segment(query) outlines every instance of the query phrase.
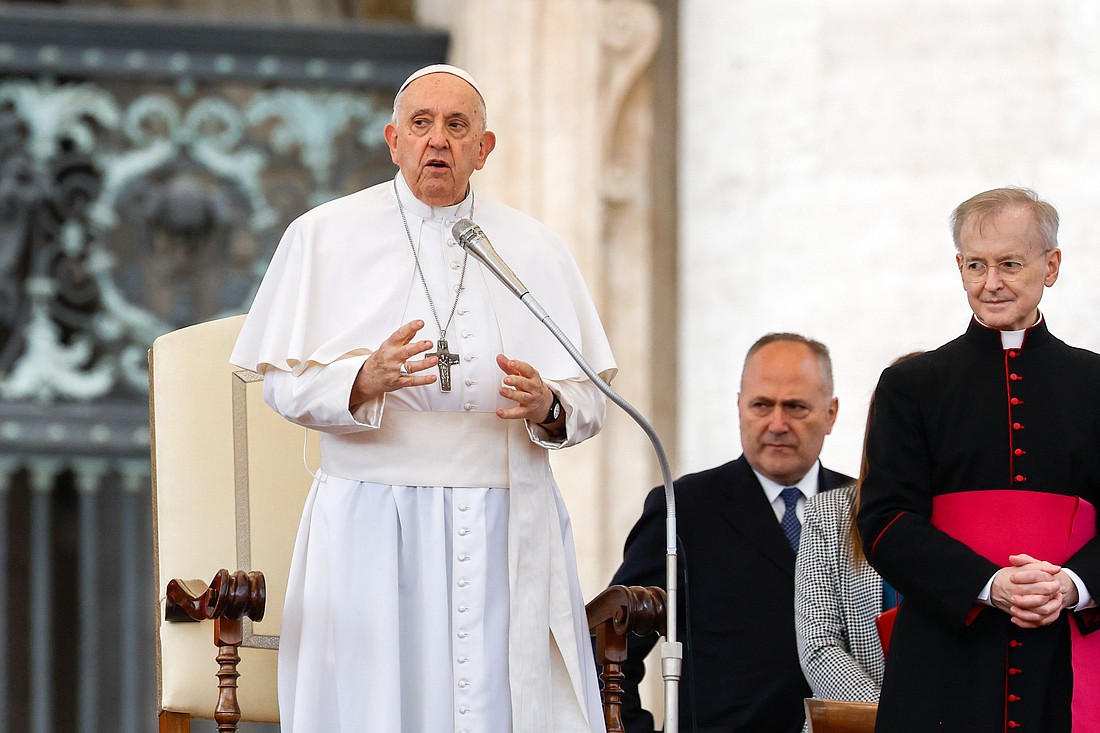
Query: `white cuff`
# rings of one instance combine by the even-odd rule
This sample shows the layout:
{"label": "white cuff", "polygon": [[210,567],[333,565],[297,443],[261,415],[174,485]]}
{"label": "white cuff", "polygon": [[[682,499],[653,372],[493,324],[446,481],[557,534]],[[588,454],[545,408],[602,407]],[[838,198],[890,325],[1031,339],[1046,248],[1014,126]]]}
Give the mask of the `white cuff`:
{"label": "white cuff", "polygon": [[994,573],[978,595],[977,600],[981,603],[989,606],[993,606],[991,599],[990,601],[992,583],[996,576],[996,573]]}
{"label": "white cuff", "polygon": [[352,414],[348,407],[353,382],[367,357],[361,355],[338,360],[328,365],[311,365],[296,376],[276,369],[268,369],[264,376],[264,400],[286,418],[305,427],[333,433],[353,432],[380,427],[384,403],[384,396],[363,404]]}
{"label": "white cuff", "polygon": [[580,379],[552,380],[544,379],[545,384],[559,397],[565,416],[565,437],[561,439],[552,439],[546,429],[529,420],[525,421],[528,433],[532,441],[542,447],[553,450],[578,444],[597,434],[603,425],[606,412],[606,400],[602,392],[589,379]]}
{"label": "white cuff", "polygon": [[1078,590],[1079,600],[1077,604],[1070,610],[1075,611],[1079,611],[1094,606],[1095,602],[1081,578],[1073,571],[1068,568],[1064,567],[1062,569],[1071,579]]}

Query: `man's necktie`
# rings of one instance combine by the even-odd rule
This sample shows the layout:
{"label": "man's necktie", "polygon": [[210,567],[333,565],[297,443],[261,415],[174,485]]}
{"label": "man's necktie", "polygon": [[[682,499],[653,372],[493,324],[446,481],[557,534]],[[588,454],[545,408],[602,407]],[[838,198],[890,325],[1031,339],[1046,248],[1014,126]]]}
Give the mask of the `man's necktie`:
{"label": "man's necktie", "polygon": [[797,553],[801,532],[801,524],[798,518],[796,510],[797,500],[803,495],[797,487],[787,487],[782,490],[781,495],[785,505],[785,510],[781,522],[781,526],[793,550]]}

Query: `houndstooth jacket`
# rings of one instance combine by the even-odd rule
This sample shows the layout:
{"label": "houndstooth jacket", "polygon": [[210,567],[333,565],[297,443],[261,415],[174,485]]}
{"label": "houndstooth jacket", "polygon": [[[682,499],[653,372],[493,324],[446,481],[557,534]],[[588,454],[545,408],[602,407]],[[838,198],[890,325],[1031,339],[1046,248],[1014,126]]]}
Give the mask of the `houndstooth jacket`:
{"label": "houndstooth jacket", "polygon": [[851,506],[855,496],[855,486],[849,485],[813,496],[806,505],[795,575],[795,623],[799,656],[803,672],[816,698],[877,702],[884,671],[884,660],[874,618],[882,609],[883,586],[881,578],[864,558],[853,568],[851,545],[849,539]]}

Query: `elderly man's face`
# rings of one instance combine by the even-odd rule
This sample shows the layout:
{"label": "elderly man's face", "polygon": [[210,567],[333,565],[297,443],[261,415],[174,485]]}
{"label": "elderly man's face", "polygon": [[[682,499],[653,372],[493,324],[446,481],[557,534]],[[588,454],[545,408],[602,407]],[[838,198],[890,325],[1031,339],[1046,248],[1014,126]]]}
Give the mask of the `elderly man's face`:
{"label": "elderly man's face", "polygon": [[765,345],[750,358],[746,364],[738,397],[741,441],[745,456],[751,466],[763,475],[784,486],[794,485],[807,473],[819,455],[826,435],[831,432],[838,411],[838,401],[827,390],[818,358],[804,343],[777,341]]}
{"label": "elderly man's face", "polygon": [[967,220],[960,231],[960,250],[956,257],[970,306],[979,319],[988,326],[1000,330],[1019,330],[1032,326],[1038,318],[1037,308],[1045,287],[1052,286],[1058,277],[1061,251],[1056,248],[1043,253],[1041,240],[1030,210],[1016,207],[1007,209],[985,220],[980,228],[975,221]]}
{"label": "elderly man's face", "polygon": [[394,163],[399,166],[411,190],[418,199],[432,206],[445,206],[457,203],[465,197],[468,183],[473,171],[481,169],[496,143],[493,133],[484,130],[480,101],[477,91],[461,78],[447,73],[432,73],[415,80],[405,90],[399,106],[396,125],[388,124],[385,129],[385,137]]}

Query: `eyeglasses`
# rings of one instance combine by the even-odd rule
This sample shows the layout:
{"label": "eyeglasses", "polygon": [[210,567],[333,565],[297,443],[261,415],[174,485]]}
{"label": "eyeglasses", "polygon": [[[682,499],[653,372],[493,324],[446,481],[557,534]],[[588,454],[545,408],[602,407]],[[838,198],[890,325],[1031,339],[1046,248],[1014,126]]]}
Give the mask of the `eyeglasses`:
{"label": "eyeglasses", "polygon": [[1051,250],[1047,250],[1037,257],[1027,262],[1022,262],[1015,260],[1005,260],[992,265],[979,261],[964,261],[960,267],[961,273],[966,280],[972,282],[984,281],[987,277],[990,266],[996,269],[1000,280],[1007,282],[1012,282],[1019,278],[1025,269],[1036,261],[1045,257]]}

